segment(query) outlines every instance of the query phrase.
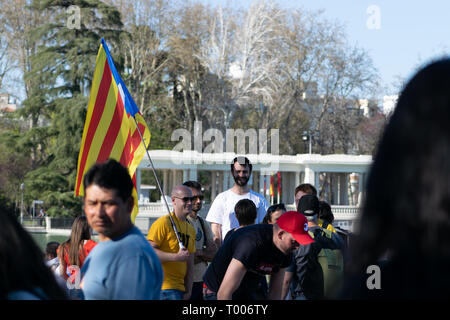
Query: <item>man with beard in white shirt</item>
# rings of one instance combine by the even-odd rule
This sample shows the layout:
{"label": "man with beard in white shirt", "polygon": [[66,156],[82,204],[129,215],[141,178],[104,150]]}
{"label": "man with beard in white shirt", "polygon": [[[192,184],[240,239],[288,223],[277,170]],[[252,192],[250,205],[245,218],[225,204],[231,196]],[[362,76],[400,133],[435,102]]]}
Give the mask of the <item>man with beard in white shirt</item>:
{"label": "man with beard in white shirt", "polygon": [[235,182],[231,188],[219,194],[214,200],[207,215],[206,220],[211,223],[211,228],[214,234],[214,240],[217,246],[220,247],[227,232],[231,229],[239,227],[239,223],[235,215],[234,209],[237,202],[243,199],[250,199],[255,203],[257,210],[257,217],[255,221],[255,224],[261,223],[266,213],[268,206],[266,199],[260,194],[250,189],[248,184],[252,171],[252,165],[247,157],[236,157],[231,164],[231,173]]}

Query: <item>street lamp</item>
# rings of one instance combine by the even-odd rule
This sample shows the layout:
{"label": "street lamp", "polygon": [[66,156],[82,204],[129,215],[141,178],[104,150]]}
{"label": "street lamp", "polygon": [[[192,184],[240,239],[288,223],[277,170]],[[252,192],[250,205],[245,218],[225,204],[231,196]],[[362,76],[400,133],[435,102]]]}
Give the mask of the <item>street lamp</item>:
{"label": "street lamp", "polygon": [[23,199],[25,186],[23,182],[20,186],[21,194],[21,200],[20,217],[20,221],[22,225],[23,223]]}
{"label": "street lamp", "polygon": [[313,153],[312,152],[312,142],[311,135],[310,131],[303,131],[302,138],[302,139],[304,142],[309,141],[309,154]]}

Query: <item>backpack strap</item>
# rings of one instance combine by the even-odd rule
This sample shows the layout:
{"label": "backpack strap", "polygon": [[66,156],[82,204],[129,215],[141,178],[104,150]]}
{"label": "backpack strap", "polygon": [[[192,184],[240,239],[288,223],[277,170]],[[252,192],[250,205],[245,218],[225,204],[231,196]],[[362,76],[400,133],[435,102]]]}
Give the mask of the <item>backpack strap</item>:
{"label": "backpack strap", "polygon": [[206,238],[207,236],[205,230],[204,222],[202,217],[200,216],[198,216],[200,223],[203,233],[204,237],[203,242],[203,247],[206,247]]}

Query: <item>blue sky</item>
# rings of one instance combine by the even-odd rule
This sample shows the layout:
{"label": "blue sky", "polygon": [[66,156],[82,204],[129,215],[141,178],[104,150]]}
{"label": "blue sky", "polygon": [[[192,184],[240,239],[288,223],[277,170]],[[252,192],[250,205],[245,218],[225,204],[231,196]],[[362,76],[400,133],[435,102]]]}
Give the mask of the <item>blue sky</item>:
{"label": "blue sky", "polygon": [[[324,9],[324,17],[331,21],[336,21],[344,25],[350,44],[357,45],[367,51],[379,72],[384,89],[384,94],[396,94],[399,87],[399,79],[407,80],[412,76],[419,66],[450,51],[450,1],[446,0],[355,0],[272,0],[285,8],[303,8],[309,11]],[[213,6],[217,5],[248,8],[253,0],[196,0]],[[368,9],[373,6],[378,10],[379,26],[372,24],[373,29],[368,27],[375,17],[373,11],[368,13]]]}
{"label": "blue sky", "polygon": [[[324,17],[331,21],[337,21],[346,26],[346,33],[351,44],[356,44],[368,52],[379,72],[387,93],[396,93],[393,85],[398,77],[408,80],[420,65],[427,62],[431,59],[442,55],[450,50],[450,1],[438,0],[417,1],[397,0],[304,0],[273,0],[285,8],[297,8],[301,7],[307,10],[313,10],[324,9]],[[251,0],[230,1],[222,0],[201,0],[212,5],[225,4],[247,8],[251,5]],[[376,11],[368,10],[370,8],[375,8]]]}

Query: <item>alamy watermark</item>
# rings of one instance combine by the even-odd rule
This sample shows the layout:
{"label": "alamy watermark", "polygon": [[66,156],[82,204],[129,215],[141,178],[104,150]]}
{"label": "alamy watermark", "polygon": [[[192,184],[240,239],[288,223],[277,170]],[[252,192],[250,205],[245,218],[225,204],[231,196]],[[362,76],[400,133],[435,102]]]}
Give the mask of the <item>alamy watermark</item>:
{"label": "alamy watermark", "polygon": [[67,28],[72,29],[81,29],[81,11],[79,6],[75,5],[72,5],[67,8],[67,14],[69,14],[68,18],[67,19]]}
{"label": "alamy watermark", "polygon": [[368,29],[373,30],[377,30],[381,29],[381,10],[379,6],[377,5],[370,5],[366,10],[366,12],[369,16],[367,20],[366,21],[366,25]]}
{"label": "alamy watermark", "polygon": [[369,290],[380,289],[381,289],[381,270],[379,266],[377,265],[371,265],[367,267],[366,272],[366,273],[371,275],[366,279],[366,285]]}
{"label": "alamy watermark", "polygon": [[[219,129],[211,128],[203,132],[202,121],[195,121],[194,126],[193,134],[186,129],[181,128],[173,131],[171,137],[171,141],[180,141],[172,150],[185,153],[185,156],[181,157],[175,153],[172,157],[172,162],[177,165],[184,164],[197,164],[201,163],[212,164],[218,164],[229,163],[232,159],[226,157],[234,157],[233,154],[248,155],[252,164],[259,164],[261,171],[278,171],[279,167],[279,161],[272,156],[279,156],[279,129],[226,129],[225,136]],[[197,151],[190,154],[185,151]],[[270,154],[269,151],[269,143],[270,145]]]}
{"label": "alamy watermark", "polygon": [[79,289],[81,288],[80,284],[81,282],[81,278],[80,267],[76,265],[71,265],[67,267],[67,271],[69,275],[70,274],[69,278],[66,280],[66,284],[68,289]]}

